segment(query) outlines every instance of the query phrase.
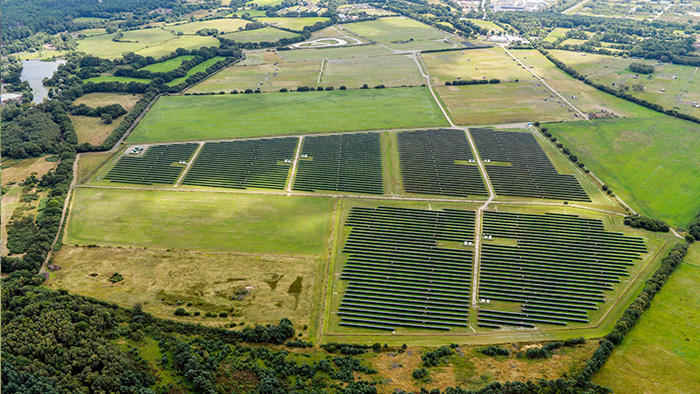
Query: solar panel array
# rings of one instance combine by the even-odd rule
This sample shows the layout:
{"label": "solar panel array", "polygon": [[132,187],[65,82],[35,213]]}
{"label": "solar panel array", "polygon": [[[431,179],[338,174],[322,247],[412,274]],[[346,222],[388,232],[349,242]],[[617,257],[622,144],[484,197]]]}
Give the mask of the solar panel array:
{"label": "solar panel array", "polygon": [[481,159],[493,162],[505,162],[511,165],[497,165],[486,163],[486,171],[497,195],[523,197],[581,201],[590,201],[589,197],[576,178],[572,175],[558,173],[542,148],[530,133],[499,131],[491,129],[481,129],[475,128],[470,130]]}
{"label": "solar panel array", "polygon": [[466,197],[472,195],[489,195],[478,166],[474,161],[474,157],[464,131],[447,129],[438,130],[397,132],[400,161],[404,190],[410,193],[430,194],[451,196]]}
{"label": "solar panel array", "polygon": [[178,163],[189,161],[199,144],[190,143],[188,144],[180,144],[158,145],[148,147],[142,154],[138,155],[129,153],[122,155],[114,167],[106,174],[105,179],[113,182],[148,185],[155,184],[174,184],[186,166]]}

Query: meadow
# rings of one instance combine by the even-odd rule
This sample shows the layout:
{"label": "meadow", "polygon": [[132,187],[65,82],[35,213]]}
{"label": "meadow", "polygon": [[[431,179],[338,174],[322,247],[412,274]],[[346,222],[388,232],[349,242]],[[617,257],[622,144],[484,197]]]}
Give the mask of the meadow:
{"label": "meadow", "polygon": [[272,64],[266,64],[247,66],[236,65],[227,68],[191,88],[190,92],[214,92],[238,90],[242,92],[246,89],[259,89],[264,92],[273,92],[283,88],[291,90],[303,86],[316,86],[321,66],[321,61],[308,61],[289,63],[281,62],[276,65]]}
{"label": "meadow", "polygon": [[165,29],[174,31],[175,33],[179,33],[192,35],[202,29],[217,29],[220,33],[231,32],[235,32],[240,28],[244,28],[246,24],[250,23],[250,21],[243,19],[223,18],[225,19],[216,19],[173,25],[169,25],[165,26]]}
{"label": "meadow", "polygon": [[490,47],[492,48],[474,49],[469,50],[429,53],[420,54],[435,84],[443,84],[448,81],[475,79],[499,79],[504,82],[509,81],[528,81],[533,79],[531,73],[524,69],[506,55],[505,51],[499,47]]}
{"label": "meadow", "polygon": [[402,55],[332,60],[326,61],[322,76],[320,81],[333,86],[346,86],[350,88],[360,88],[364,83],[371,87],[381,84],[388,86],[417,86],[425,83],[425,79],[421,75],[418,65],[413,58]]}
{"label": "meadow", "polygon": [[331,59],[355,58],[376,56],[391,55],[392,51],[382,46],[376,45],[367,45],[365,46],[358,46],[312,49],[300,49],[296,50],[280,51],[279,55],[289,62]]}
{"label": "meadow", "polygon": [[[90,248],[65,246],[55,257],[55,262],[62,266],[62,270],[53,273],[47,285],[51,288],[63,288],[80,295],[97,296],[101,299],[128,308],[139,302],[145,311],[162,318],[207,325],[219,325],[223,323],[276,324],[283,318],[290,318],[299,329],[308,323],[314,306],[312,301],[316,270],[319,264],[319,258],[315,256],[305,256],[234,253],[219,253],[131,248]],[[183,307],[191,313],[200,312],[200,316],[179,317],[172,314],[179,307]],[[125,279],[114,285],[106,279],[118,271]],[[227,312],[231,315],[226,318],[204,318],[206,312],[214,313]],[[235,292],[248,286],[252,286],[242,300],[236,300]],[[234,308],[236,313],[230,314],[230,308]]]}
{"label": "meadow", "polygon": [[626,202],[641,214],[663,220],[674,226],[686,227],[700,208],[700,158],[700,125],[659,114],[654,114],[649,118],[598,120],[591,122],[571,122],[546,125],[563,144],[571,149],[587,167],[609,186]]}
{"label": "meadow", "polygon": [[271,27],[264,27],[266,28],[251,30],[246,30],[222,35],[221,37],[239,42],[275,42],[283,38],[290,38],[298,36],[293,33]]}
{"label": "meadow", "polygon": [[99,92],[93,93],[86,94],[74,100],[73,104],[76,105],[84,104],[91,107],[105,106],[112,104],[119,104],[128,111],[132,110],[137,102],[144,96],[140,94],[118,93],[112,93]]}
{"label": "meadow", "polygon": [[297,31],[301,31],[304,27],[314,25],[315,23],[327,21],[330,18],[322,17],[297,17],[293,18],[279,17],[267,18],[269,17],[260,17],[256,19],[260,22],[279,27]]}
{"label": "meadow", "polygon": [[88,54],[111,59],[119,57],[126,52],[132,52],[147,56],[157,57],[169,54],[176,49],[181,47],[187,49],[195,49],[205,46],[218,46],[219,42],[216,38],[208,36],[175,36],[170,31],[159,28],[150,28],[152,29],[135,30],[122,32],[123,36],[121,41],[133,41],[131,42],[116,42],[111,39],[118,33],[89,37],[78,41],[77,50],[82,51]]}
{"label": "meadow", "polygon": [[116,119],[110,124],[103,123],[99,117],[93,117],[69,115],[78,138],[78,143],[85,143],[87,142],[95,146],[100,145],[111,133],[118,125],[122,121],[121,117]]}
{"label": "meadow", "polygon": [[414,20],[402,17],[391,17],[369,21],[349,24],[344,27],[345,29],[369,40],[386,43],[395,41],[422,40],[442,38],[448,35],[439,30]]}
{"label": "meadow", "polygon": [[544,98],[549,98],[549,94],[544,92],[544,89],[530,82],[519,82],[481,85],[449,86],[437,86],[436,91],[452,117],[455,123],[463,125],[479,125],[500,124],[520,122],[543,121],[553,121],[575,119],[573,113],[559,104],[550,100],[545,103]]}
{"label": "meadow", "polygon": [[614,392],[627,393],[668,393],[679,394],[690,393],[689,388],[700,386],[700,345],[696,334],[700,319],[695,309],[700,303],[700,296],[697,289],[700,284],[700,244],[695,243],[691,248],[684,261],[656,296],[651,304],[599,372],[593,379],[595,383],[610,387]]}
{"label": "meadow", "polygon": [[140,68],[140,70],[144,70],[152,72],[168,72],[179,68],[182,63],[187,60],[190,60],[195,56],[191,55],[183,55],[165,61],[152,64]]}
{"label": "meadow", "polygon": [[206,69],[210,67],[220,61],[226,59],[221,56],[216,56],[212,58],[204,61],[188,70],[185,76],[178,78],[174,79],[166,84],[169,86],[177,85],[184,82],[191,76],[196,74],[200,72],[206,72]]}
{"label": "meadow", "polygon": [[110,190],[104,189],[77,189],[67,230],[66,242],[70,244],[167,248],[208,251],[232,251],[254,253],[271,253],[309,255],[323,253],[330,226],[331,200],[326,198],[247,195],[239,195],[224,193]]}
{"label": "meadow", "polygon": [[[128,139],[129,143],[161,142],[212,139],[217,139],[309,133],[443,126],[448,125],[426,87],[413,88],[369,89],[256,94],[200,96],[176,96],[162,97],[147,114]],[[395,116],[394,108],[402,108],[401,117]]]}

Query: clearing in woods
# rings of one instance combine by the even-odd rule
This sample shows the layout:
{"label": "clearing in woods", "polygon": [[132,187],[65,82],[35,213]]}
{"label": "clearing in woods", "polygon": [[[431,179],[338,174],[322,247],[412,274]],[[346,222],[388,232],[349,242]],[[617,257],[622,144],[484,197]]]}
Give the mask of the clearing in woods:
{"label": "clearing in woods", "polygon": [[[91,55],[112,59],[119,57],[125,52],[133,52],[145,56],[152,56],[157,58],[169,54],[177,48],[192,49],[197,49],[203,46],[216,46],[220,44],[216,38],[209,36],[188,35],[176,36],[171,31],[160,28],[126,31],[119,33],[109,34],[90,37],[78,41],[77,49]],[[122,34],[121,42],[113,41],[115,34]]]}
{"label": "clearing in woods", "polygon": [[[128,139],[128,143],[143,143],[214,139],[225,139],[247,137],[383,129],[446,126],[446,121],[426,87],[409,88],[367,89],[280,93],[197,96],[173,96],[163,97],[154,105]],[[402,108],[401,118],[394,115],[394,108]]]}

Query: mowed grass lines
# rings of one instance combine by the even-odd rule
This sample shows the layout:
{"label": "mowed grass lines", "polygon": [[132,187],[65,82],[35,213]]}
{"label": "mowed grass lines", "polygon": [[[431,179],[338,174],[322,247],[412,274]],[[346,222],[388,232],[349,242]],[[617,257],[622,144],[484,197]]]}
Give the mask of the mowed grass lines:
{"label": "mowed grass lines", "polygon": [[[620,278],[629,275],[629,269],[648,252],[643,239],[607,231],[601,220],[582,218],[574,215],[552,214],[523,214],[486,211],[484,215],[483,234],[490,238],[482,245],[479,298],[521,304],[517,311],[498,308],[480,309],[478,321],[480,326],[495,328],[503,326],[514,326],[534,328],[537,324],[558,325],[567,325],[571,323],[588,323],[588,311],[597,309],[597,305],[606,300],[606,291],[613,290],[613,283],[620,283]],[[515,240],[517,245],[502,244],[499,239]]]}
{"label": "mowed grass lines", "polygon": [[460,130],[430,130],[424,131],[401,132],[397,134],[401,172],[403,180],[404,190],[409,193],[430,194],[466,197],[470,195],[489,195],[484,182],[471,150],[464,131]]}
{"label": "mowed grass lines", "polygon": [[368,208],[352,207],[345,225],[352,228],[343,249],[347,259],[340,278],[348,282],[338,313],[341,326],[393,330],[398,327],[449,330],[454,327],[466,327],[469,309],[472,250],[442,247],[438,246],[439,242],[462,242],[473,239],[475,211],[451,210],[438,211],[388,207]]}
{"label": "mowed grass lines", "polygon": [[263,253],[300,254],[320,254],[324,250],[330,227],[332,200],[318,197],[303,197],[242,195],[226,193],[110,190],[104,189],[77,189],[67,232],[67,243],[85,245],[126,246]]}
{"label": "mowed grass lines", "polygon": [[545,88],[538,86],[532,82],[519,82],[482,85],[452,86],[436,86],[436,91],[447,108],[455,123],[465,125],[479,125],[534,121],[551,121],[575,119],[574,115],[555,101],[550,100],[546,102],[542,99],[550,97],[550,93],[545,92]]}
{"label": "mowed grass lines", "polygon": [[171,184],[175,183],[185,167],[184,163],[188,162],[194,153],[198,146],[197,144],[173,144],[171,145],[157,145],[146,148],[145,152],[137,155],[129,152],[123,154],[115,165],[106,175],[104,179],[114,182],[149,185],[152,184]]}
{"label": "mowed grass lines", "polygon": [[379,194],[383,194],[383,184],[381,150],[379,133],[345,134],[304,138],[300,159],[293,187],[294,190],[308,191],[323,190]]}
{"label": "mowed grass lines", "polygon": [[628,393],[683,394],[692,392],[692,387],[700,387],[700,343],[697,339],[697,329],[700,325],[700,318],[697,313],[697,305],[700,305],[700,294],[697,290],[700,285],[700,244],[694,243],[684,261],[670,277],[668,281],[653,300],[650,307],[644,312],[635,325],[602,368],[593,378],[594,382],[610,388],[619,393]]}
{"label": "mowed grass lines", "polygon": [[372,21],[362,22],[345,25],[345,29],[369,40],[381,42],[407,41],[411,39],[416,40],[435,39],[447,36],[447,34],[439,30],[414,20],[401,17],[396,18],[383,18]]}
{"label": "mowed grass lines", "polygon": [[558,173],[556,169],[532,134],[525,132],[516,132],[498,131],[491,129],[478,129],[472,128],[470,131],[482,160],[486,161],[485,167],[496,194],[500,196],[509,196],[554,199],[581,201],[589,202],[590,199],[577,179],[572,175]]}
{"label": "mowed grass lines", "polygon": [[435,84],[444,84],[448,81],[478,79],[499,79],[503,81],[528,81],[533,80],[531,73],[509,57],[503,49],[499,47],[471,49],[470,50],[428,53],[420,54]]}
{"label": "mowed grass lines", "polygon": [[266,64],[247,66],[236,65],[227,68],[191,88],[189,92],[208,93],[224,91],[229,92],[234,90],[243,91],[247,89],[259,89],[264,92],[278,91],[282,88],[292,90],[302,86],[317,86],[321,65],[321,61],[305,61],[290,63],[281,62],[274,64]]}
{"label": "mowed grass lines", "polygon": [[278,189],[284,189],[297,144],[298,138],[283,138],[206,143],[198,155],[195,161],[183,180],[182,184],[187,185],[221,187],[240,189],[251,187]]}
{"label": "mowed grass lines", "polygon": [[674,226],[686,227],[700,209],[700,154],[700,125],[658,114],[649,119],[629,119],[599,120],[591,122],[572,122],[547,125],[553,133],[565,146],[570,148],[589,169],[635,210],[641,214],[663,220]]}
{"label": "mowed grass lines", "polygon": [[343,86],[351,88],[358,88],[365,84],[371,87],[382,84],[386,86],[417,86],[425,83],[425,79],[421,75],[419,68],[415,61],[407,56],[397,55],[391,56],[330,60],[326,61],[321,80],[325,84],[336,87]]}
{"label": "mowed grass lines", "polygon": [[[181,141],[188,140],[229,138],[362,130],[443,126],[446,122],[426,87],[411,88],[344,90],[284,93],[223,95],[205,96],[173,96],[163,97],[154,105],[128,139],[129,143]],[[401,108],[401,116],[395,116],[395,108]]]}

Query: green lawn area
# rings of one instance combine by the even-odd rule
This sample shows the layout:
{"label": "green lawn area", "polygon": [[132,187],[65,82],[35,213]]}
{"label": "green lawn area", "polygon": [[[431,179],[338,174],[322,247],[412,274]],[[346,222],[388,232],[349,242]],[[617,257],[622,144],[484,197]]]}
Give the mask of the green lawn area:
{"label": "green lawn area", "polygon": [[[129,143],[161,142],[312,133],[442,126],[448,125],[426,87],[412,88],[396,88],[251,94],[200,96],[167,96],[160,99],[147,114],[128,139]],[[402,110],[398,117],[397,108]]]}
{"label": "green lawn area", "polygon": [[322,17],[298,17],[294,18],[276,17],[271,18],[265,17],[258,17],[257,20],[264,23],[273,25],[277,27],[280,27],[298,31],[302,31],[305,26],[309,26],[313,25],[318,22],[325,22],[330,18]]}
{"label": "green lawn area", "polygon": [[190,60],[195,56],[191,55],[183,55],[161,62],[148,65],[139,69],[142,70],[146,70],[152,72],[168,72],[177,69],[185,60]]}
{"label": "green lawn area", "polygon": [[360,88],[364,83],[371,87],[381,84],[388,86],[418,86],[425,83],[425,79],[421,75],[419,68],[414,59],[401,55],[375,57],[329,60],[325,64],[321,81],[334,87],[345,86],[352,88]]}
{"label": "green lawn area", "polygon": [[447,42],[443,39],[438,39],[434,40],[417,40],[411,41],[404,43],[389,43],[385,45],[393,50],[405,51],[420,50],[429,50],[444,49],[448,49],[457,47],[450,42]]}
{"label": "green lawn area", "polygon": [[79,18],[75,18],[71,21],[74,23],[97,23],[108,20],[104,18],[94,17],[77,17]]}
{"label": "green lawn area", "polygon": [[235,32],[242,27],[251,22],[244,19],[222,18],[224,19],[215,19],[188,23],[176,25],[169,25],[164,28],[178,33],[189,34],[196,34],[196,32],[202,29],[216,29],[221,33]]}
{"label": "green lawn area", "polygon": [[695,243],[691,248],[683,263],[673,274],[629,333],[600,371],[593,379],[595,383],[610,387],[615,393],[681,394],[690,393],[700,386],[700,341],[697,334],[700,326],[700,316],[697,312],[697,308],[700,303],[700,294],[697,290],[700,286],[700,243]]}
{"label": "green lawn area", "polygon": [[366,46],[358,46],[316,49],[303,49],[280,51],[279,54],[286,60],[290,62],[301,61],[330,59],[353,58],[391,55],[392,51],[384,47],[377,45],[368,45]]}
{"label": "green lawn area", "polygon": [[145,56],[159,57],[169,54],[178,48],[195,49],[205,46],[218,46],[219,42],[216,38],[209,36],[175,36],[171,31],[160,28],[152,28],[150,29],[135,30],[122,32],[123,36],[121,40],[130,42],[116,42],[111,40],[116,34],[108,34],[91,37],[78,41],[77,50],[93,55],[111,59],[119,57],[126,52],[133,52]]}
{"label": "green lawn area", "polygon": [[414,20],[402,17],[393,17],[391,18],[383,18],[371,21],[348,24],[344,26],[345,29],[365,38],[371,40],[381,42],[406,41],[410,39],[419,40],[443,38],[448,35],[437,29]]}
{"label": "green lawn area", "polygon": [[663,220],[675,226],[686,227],[700,209],[700,132],[700,125],[659,114],[654,113],[650,118],[600,120],[589,122],[572,122],[547,125],[552,133],[576,154],[599,178],[605,182],[625,201],[641,214]]}
{"label": "green lawn area", "polygon": [[83,81],[84,83],[91,82],[97,83],[104,82],[116,82],[125,83],[134,82],[143,83],[147,84],[151,82],[151,79],[136,78],[121,76],[113,76],[103,76],[90,78]]}
{"label": "green lawn area", "polygon": [[443,84],[448,81],[472,79],[490,79],[495,78],[504,81],[529,81],[533,79],[531,73],[507,56],[505,52],[501,47],[488,48],[446,52],[424,53],[420,55],[424,62],[435,84]]}
{"label": "green lawn area", "polygon": [[208,68],[220,61],[226,59],[220,56],[216,56],[203,62],[190,69],[184,77],[177,78],[167,83],[167,85],[172,86],[185,82],[187,78],[200,72],[205,72],[207,68]]}
{"label": "green lawn area", "polygon": [[252,30],[248,30],[222,35],[221,37],[239,42],[275,42],[283,38],[289,38],[296,37],[297,34],[271,27],[264,27],[266,28]]}
{"label": "green lawn area", "polygon": [[481,27],[483,27],[491,30],[497,32],[504,32],[505,30],[500,26],[491,21],[489,21],[478,19],[465,19]]}
{"label": "green lawn area", "polygon": [[227,68],[191,88],[190,92],[218,92],[222,91],[229,92],[235,89],[241,91],[260,88],[264,92],[277,92],[280,88],[295,89],[301,86],[318,86],[317,82],[321,65],[321,61],[309,61],[307,62],[294,62],[290,63],[280,62],[276,65],[272,64],[264,64],[248,66],[235,65]]}
{"label": "green lawn area", "polygon": [[67,243],[84,245],[95,244],[109,246],[128,246],[201,250],[291,254],[322,254],[330,230],[332,199],[312,197],[260,196],[219,193],[209,193],[91,189],[77,189],[67,232]]}

